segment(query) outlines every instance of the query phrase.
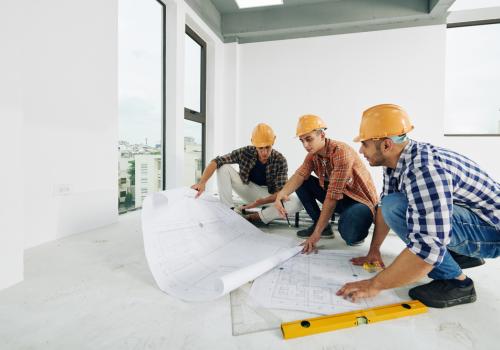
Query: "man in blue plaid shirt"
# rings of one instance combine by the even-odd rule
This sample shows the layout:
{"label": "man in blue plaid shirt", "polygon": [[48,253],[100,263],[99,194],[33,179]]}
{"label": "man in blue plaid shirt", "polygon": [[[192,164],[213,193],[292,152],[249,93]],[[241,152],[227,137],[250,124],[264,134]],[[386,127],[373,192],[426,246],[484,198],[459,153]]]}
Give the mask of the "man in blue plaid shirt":
{"label": "man in blue plaid shirt", "polygon": [[400,106],[385,104],[374,106],[363,113],[359,136],[354,140],[363,142],[360,151],[372,166],[384,166],[384,185],[376,219],[376,227],[368,255],[354,259],[353,264],[374,263],[383,264],[380,253],[380,247],[390,228],[406,243],[407,247],[389,267],[371,279],[344,285],[336,294],[355,299],[377,295],[380,290],[394,288],[416,281],[427,274],[433,282],[410,289],[409,296],[431,307],[445,307],[474,302],[476,297],[473,281],[463,273],[463,269],[485,264],[483,258],[496,258],[500,252],[500,185],[474,162],[466,157],[446,149],[408,139],[406,134],[413,129],[407,114]]}

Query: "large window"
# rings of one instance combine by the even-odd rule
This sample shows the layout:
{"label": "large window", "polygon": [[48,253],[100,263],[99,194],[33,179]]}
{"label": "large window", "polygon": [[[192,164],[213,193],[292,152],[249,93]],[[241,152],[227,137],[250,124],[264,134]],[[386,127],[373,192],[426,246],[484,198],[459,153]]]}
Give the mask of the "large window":
{"label": "large window", "polygon": [[184,185],[189,186],[199,181],[202,172],[205,166],[205,134],[206,112],[205,100],[206,62],[206,44],[195,32],[186,26],[185,45],[185,70],[184,74],[185,90],[185,99],[184,103],[185,109],[184,136]]}
{"label": "large window", "polygon": [[119,192],[118,204],[120,214],[141,207],[145,197],[154,192],[161,191],[164,186],[164,166],[163,157],[165,109],[164,105],[165,73],[164,67],[165,45],[164,31],[165,5],[158,0],[119,0],[119,45],[118,56],[119,66],[118,70],[119,82],[119,146],[118,182]]}
{"label": "large window", "polygon": [[471,135],[496,136],[500,135],[500,23],[473,25],[461,23],[457,25],[448,25],[447,34],[446,79],[446,100],[445,135]]}

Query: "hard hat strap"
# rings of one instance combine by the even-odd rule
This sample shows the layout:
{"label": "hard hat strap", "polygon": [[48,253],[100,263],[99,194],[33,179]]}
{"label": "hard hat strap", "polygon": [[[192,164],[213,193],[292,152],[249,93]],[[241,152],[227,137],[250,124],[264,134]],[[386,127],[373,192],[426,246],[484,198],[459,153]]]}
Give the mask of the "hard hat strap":
{"label": "hard hat strap", "polygon": [[371,140],[377,141],[380,140],[386,139],[390,139],[396,144],[400,144],[410,139],[408,137],[405,133],[404,135],[395,136],[391,136],[380,138],[372,138]]}
{"label": "hard hat strap", "polygon": [[389,137],[395,144],[399,144],[404,142],[408,140],[408,138],[406,134],[398,136],[393,136]]}

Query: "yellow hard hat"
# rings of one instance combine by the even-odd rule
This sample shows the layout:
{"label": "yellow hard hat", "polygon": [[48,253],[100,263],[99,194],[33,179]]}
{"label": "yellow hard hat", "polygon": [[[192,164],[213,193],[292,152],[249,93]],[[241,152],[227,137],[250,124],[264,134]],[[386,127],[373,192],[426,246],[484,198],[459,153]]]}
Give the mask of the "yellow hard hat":
{"label": "yellow hard hat", "polygon": [[296,136],[299,137],[312,131],[320,129],[326,129],[327,127],[326,123],[319,117],[315,115],[304,115],[299,118],[299,119],[296,130]]}
{"label": "yellow hard hat", "polygon": [[251,142],[253,146],[258,147],[265,147],[273,145],[276,138],[275,134],[271,127],[264,123],[259,123],[254,129],[252,133]]}
{"label": "yellow hard hat", "polygon": [[411,123],[408,114],[400,106],[393,104],[382,104],[371,107],[363,112],[362,119],[358,136],[354,138],[354,142],[358,142],[373,139],[378,139],[382,138],[402,135],[407,133],[414,129],[414,127]]}

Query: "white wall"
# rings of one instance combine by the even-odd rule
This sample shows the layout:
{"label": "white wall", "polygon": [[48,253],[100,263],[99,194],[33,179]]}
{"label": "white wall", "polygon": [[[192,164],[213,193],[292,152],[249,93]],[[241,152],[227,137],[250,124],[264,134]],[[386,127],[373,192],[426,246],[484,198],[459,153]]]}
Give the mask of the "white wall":
{"label": "white wall", "polygon": [[[62,237],[112,223],[117,220],[118,184],[117,30],[118,0],[104,1],[50,0],[42,2],[23,2],[8,0],[1,2],[0,16],[2,52],[0,64],[0,115],[2,119],[1,144],[3,152],[2,183],[4,187],[0,217],[0,289],[20,281],[22,277],[24,247],[30,247]],[[207,43],[207,122],[207,160],[226,147],[222,132],[227,108],[223,97],[226,87],[225,68],[227,52],[225,46],[220,40],[182,0],[165,0],[167,7],[167,119],[167,184],[171,187],[182,185],[184,96],[183,89],[183,73],[184,27],[187,22]],[[56,193],[61,186],[69,189],[69,193],[62,195]]]}
{"label": "white wall", "polygon": [[[493,152],[500,147],[499,138],[443,138],[444,96],[445,26],[439,25],[331,36],[239,45],[238,124],[236,146],[248,144],[251,131],[255,124],[262,121],[268,122],[277,132],[276,148],[287,156],[291,175],[303,160],[306,154],[298,140],[294,139],[296,123],[299,116],[308,113],[316,114],[324,118],[329,127],[327,133],[332,138],[347,142],[358,149],[359,145],[351,141],[357,134],[362,111],[370,106],[381,103],[395,103],[401,105],[410,113],[416,130],[410,134],[412,138],[451,148],[471,157],[491,173],[496,179],[500,179],[500,166]],[[378,188],[381,188],[382,171],[378,168],[370,168]]]}
{"label": "white wall", "polygon": [[0,183],[2,187],[2,198],[0,202],[0,290],[21,281],[23,277],[23,190],[22,174],[24,170],[20,165],[24,162],[21,150],[22,141],[24,137],[22,130],[23,113],[20,98],[20,84],[18,71],[14,69],[19,58],[19,44],[11,38],[11,34],[19,31],[21,27],[16,20],[20,13],[16,7],[16,0],[3,0],[0,4],[0,41],[2,49],[0,56],[0,148],[2,156],[0,170]]}
{"label": "white wall", "polygon": [[[17,2],[23,13],[16,20],[22,23],[22,32],[12,35],[11,40],[22,41],[22,59],[11,68],[20,72],[22,89],[22,104],[24,111],[22,174],[25,191],[25,246],[30,247],[62,237],[112,223],[117,220],[117,148],[118,128],[117,87],[117,0],[104,1],[94,0],[50,0],[46,1]],[[70,193],[60,196],[55,194],[56,187],[61,184],[69,185]]]}
{"label": "white wall", "polygon": [[[22,280],[24,249],[68,235],[111,223],[117,219],[117,51],[117,0],[105,1],[49,0],[42,2],[24,2],[5,0],[0,5],[0,41],[2,48],[0,59],[0,142],[2,157],[1,183],[3,187],[0,214],[0,290]],[[63,185],[70,190],[63,196],[56,196],[54,192],[58,185]]]}

